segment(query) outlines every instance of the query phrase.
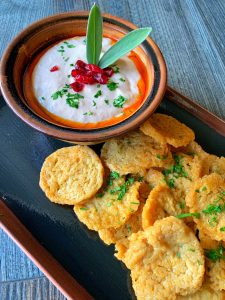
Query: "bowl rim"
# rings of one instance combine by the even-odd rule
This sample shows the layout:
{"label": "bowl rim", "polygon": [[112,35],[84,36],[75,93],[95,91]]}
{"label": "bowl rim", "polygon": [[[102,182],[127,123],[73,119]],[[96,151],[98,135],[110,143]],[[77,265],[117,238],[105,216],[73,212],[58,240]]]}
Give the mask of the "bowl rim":
{"label": "bowl rim", "polygon": [[[35,114],[23,103],[18,103],[11,92],[7,78],[7,69],[9,60],[15,47],[30,33],[44,25],[60,19],[65,20],[65,18],[74,17],[82,17],[87,18],[90,11],[75,11],[73,12],[68,12],[51,15],[34,22],[21,31],[9,44],[3,54],[0,65],[0,86],[3,97],[8,105],[18,117],[30,126],[39,131],[46,134],[62,140],[74,142],[100,142],[107,139],[124,134],[128,131],[134,130],[148,118],[155,110],[159,105],[162,100],[166,90],[167,82],[167,70],[164,58],[159,48],[152,38],[148,37],[145,42],[150,46],[157,60],[160,73],[160,78],[156,93],[151,101],[151,105],[147,106],[136,118],[135,115],[138,111],[123,121],[111,126],[102,128],[92,129],[88,131],[62,127],[48,122]],[[103,18],[109,22],[111,19],[117,26],[132,30],[139,28],[129,21],[107,13],[103,13]],[[132,116],[134,117],[132,122]]]}

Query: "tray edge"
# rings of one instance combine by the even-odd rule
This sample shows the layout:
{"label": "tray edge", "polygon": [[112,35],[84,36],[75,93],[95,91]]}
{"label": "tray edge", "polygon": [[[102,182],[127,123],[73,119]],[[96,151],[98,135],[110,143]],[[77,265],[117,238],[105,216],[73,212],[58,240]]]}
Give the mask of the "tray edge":
{"label": "tray edge", "polygon": [[4,199],[0,198],[0,228],[9,235],[9,236],[22,250],[31,260],[44,274],[57,288],[66,298],[72,300],[76,299],[83,300],[93,300],[94,298],[72,277],[62,266],[33,236],[8,207],[5,203]]}
{"label": "tray edge", "polygon": [[[94,299],[53,257],[32,235],[7,206],[4,202],[4,199],[0,198],[0,226],[31,260],[60,291],[67,299],[92,300]],[[221,119],[198,104],[193,100],[183,95],[174,89],[168,86],[165,94],[168,98],[168,99],[192,114],[220,134],[225,136],[225,121]],[[61,281],[63,276],[63,282]]]}

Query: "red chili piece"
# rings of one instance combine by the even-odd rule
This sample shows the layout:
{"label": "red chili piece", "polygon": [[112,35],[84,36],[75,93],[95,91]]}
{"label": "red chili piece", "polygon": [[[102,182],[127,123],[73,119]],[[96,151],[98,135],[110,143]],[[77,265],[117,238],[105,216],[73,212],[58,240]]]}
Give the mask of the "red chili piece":
{"label": "red chili piece", "polygon": [[54,72],[59,70],[59,66],[55,65],[57,66],[53,66],[50,70],[50,72]]}

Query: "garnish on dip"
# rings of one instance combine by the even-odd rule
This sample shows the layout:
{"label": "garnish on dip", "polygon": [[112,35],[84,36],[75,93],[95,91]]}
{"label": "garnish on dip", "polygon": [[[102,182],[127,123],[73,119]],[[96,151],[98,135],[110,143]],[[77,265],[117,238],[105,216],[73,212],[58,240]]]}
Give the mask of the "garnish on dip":
{"label": "garnish on dip", "polygon": [[32,82],[34,98],[40,108],[52,119],[64,125],[79,128],[94,128],[107,126],[118,123],[132,114],[140,107],[145,96],[145,68],[142,62],[137,55],[132,50],[145,40],[151,31],[151,28],[142,28],[134,30],[130,32],[118,41],[112,38],[107,37],[103,37],[103,22],[100,10],[96,4],[94,4],[89,15],[86,37],[76,37],[61,41],[43,52],[36,60],[36,64],[30,67],[32,71]]}

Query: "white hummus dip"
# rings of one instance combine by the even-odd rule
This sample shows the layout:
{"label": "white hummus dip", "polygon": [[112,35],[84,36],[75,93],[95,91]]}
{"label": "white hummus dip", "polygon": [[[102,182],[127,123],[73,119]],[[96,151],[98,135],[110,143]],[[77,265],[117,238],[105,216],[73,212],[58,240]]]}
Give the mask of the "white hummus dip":
{"label": "white hummus dip", "polygon": [[[75,81],[71,75],[71,71],[74,67],[77,60],[81,60],[87,63],[86,56],[86,48],[85,37],[76,37],[62,41],[48,49],[41,57],[37,63],[33,71],[32,76],[33,91],[36,98],[41,105],[49,112],[61,118],[75,122],[86,123],[95,123],[111,119],[122,115],[124,109],[134,104],[139,94],[138,82],[141,77],[134,62],[129,58],[129,54],[117,61],[113,68],[115,73],[110,78],[109,83],[113,83],[114,89],[108,84],[95,84],[91,85],[85,84],[84,88],[81,92],[77,93],[68,85]],[[112,45],[112,40],[108,38],[103,38],[102,52],[101,55]],[[79,94],[76,100],[76,107],[68,103],[68,94]],[[49,71],[55,66],[59,69],[53,72]],[[123,103],[122,107],[118,107],[117,102],[121,103],[121,98]]]}

